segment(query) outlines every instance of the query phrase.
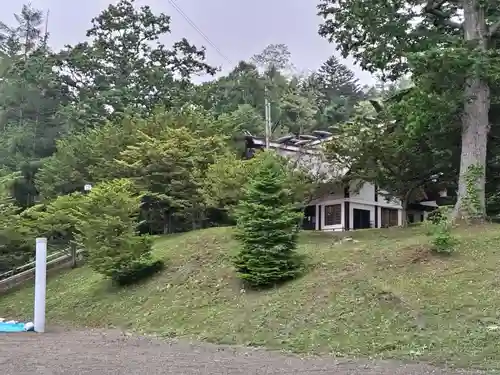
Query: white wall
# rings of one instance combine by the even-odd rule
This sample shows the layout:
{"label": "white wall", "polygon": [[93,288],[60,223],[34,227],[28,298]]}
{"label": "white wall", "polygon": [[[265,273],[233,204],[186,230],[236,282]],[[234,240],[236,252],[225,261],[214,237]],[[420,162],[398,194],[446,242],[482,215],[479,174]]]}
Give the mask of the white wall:
{"label": "white wall", "polygon": [[350,198],[358,200],[370,202],[374,202],[375,191],[375,187],[373,184],[369,183],[363,183],[363,184],[358,190],[357,187],[359,183],[358,181],[352,181],[350,184]]}
{"label": "white wall", "polygon": [[382,194],[378,194],[377,201],[375,201],[375,185],[370,183],[366,182],[357,190],[357,182],[352,181],[350,187],[350,195],[349,200],[350,202],[364,204],[364,203],[376,205],[382,207],[402,209],[401,201],[395,198],[388,200],[386,199],[387,195]]}
{"label": "white wall", "polygon": [[[353,229],[353,209],[362,209],[370,211],[370,221],[373,226],[377,220],[379,228],[381,224],[381,212],[380,207],[384,207],[398,209],[398,225],[402,225],[403,220],[401,202],[397,199],[393,198],[387,201],[387,195],[379,193],[375,201],[375,185],[371,183],[365,182],[358,189],[357,180],[350,183],[349,198],[345,198],[344,189],[341,185],[333,188],[330,194],[315,200],[308,204],[316,206],[316,230],[320,229],[327,231],[335,231],[344,230],[347,223],[344,223],[345,217],[345,201],[350,202],[349,224],[349,228]],[[297,151],[295,147],[289,147],[285,149],[277,145],[274,149],[281,155],[289,158],[300,165],[309,169],[313,175],[326,176],[326,180],[335,179],[346,174],[347,170],[338,170],[325,161],[320,150]],[[341,204],[341,224],[329,226],[325,226],[325,212],[324,205]],[[378,206],[377,214],[378,218],[375,221],[375,207]],[[321,209],[321,220],[319,219],[320,213]]]}
{"label": "white wall", "polygon": [[[370,223],[374,226],[376,221],[381,228],[381,207],[398,209],[398,225],[402,225],[403,221],[403,217],[402,206],[398,200],[394,200],[387,202],[384,195],[379,196],[379,201],[375,201],[374,197],[375,193],[375,186],[370,183],[364,183],[358,191],[356,188],[356,183],[352,181],[349,199],[344,197],[344,188],[341,186],[332,187],[332,192],[326,196],[316,199],[308,204],[316,206],[316,229],[319,230],[320,226],[322,230],[329,231],[343,230],[348,226],[351,230],[354,225],[354,219],[353,210],[356,209],[368,210],[370,213]],[[342,209],[341,218],[341,225],[325,226],[325,212],[324,205],[341,204]],[[345,223],[345,207],[344,202],[350,202],[349,223]],[[320,218],[320,209],[321,211],[321,221]],[[377,214],[377,220],[375,217]]]}
{"label": "white wall", "polygon": [[[289,158],[292,162],[296,162],[303,167],[308,168],[315,177],[322,177],[325,181],[333,181],[343,176],[347,173],[347,169],[338,167],[327,162],[323,154],[321,146],[313,148],[302,148],[299,146],[287,146],[275,143],[271,143],[271,148],[281,155]],[[351,182],[350,187],[350,201],[357,203],[371,202],[373,205],[375,201],[375,185],[367,182],[362,185],[360,189],[356,189],[356,182]],[[387,195],[380,191],[377,198],[378,205],[385,207],[401,208],[401,201],[393,197],[387,202]],[[322,199],[337,199],[344,198],[343,191],[339,193],[336,192]],[[314,201],[309,204],[315,204]],[[316,203],[321,202],[319,199]]]}

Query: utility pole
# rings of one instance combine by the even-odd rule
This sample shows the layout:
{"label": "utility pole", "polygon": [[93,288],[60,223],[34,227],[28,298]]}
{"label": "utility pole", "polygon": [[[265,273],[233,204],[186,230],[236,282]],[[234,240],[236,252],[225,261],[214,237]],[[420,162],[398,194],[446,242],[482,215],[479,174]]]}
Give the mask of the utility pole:
{"label": "utility pole", "polygon": [[271,108],[270,103],[268,97],[268,91],[266,86],[265,88],[265,149],[269,149],[270,140],[271,126]]}

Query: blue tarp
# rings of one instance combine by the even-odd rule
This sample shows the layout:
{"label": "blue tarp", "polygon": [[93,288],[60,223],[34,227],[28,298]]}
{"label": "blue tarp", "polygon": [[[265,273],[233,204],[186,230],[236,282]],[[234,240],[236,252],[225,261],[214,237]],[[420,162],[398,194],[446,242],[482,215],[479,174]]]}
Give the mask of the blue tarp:
{"label": "blue tarp", "polygon": [[0,332],[24,332],[25,330],[25,323],[12,323],[0,322]]}

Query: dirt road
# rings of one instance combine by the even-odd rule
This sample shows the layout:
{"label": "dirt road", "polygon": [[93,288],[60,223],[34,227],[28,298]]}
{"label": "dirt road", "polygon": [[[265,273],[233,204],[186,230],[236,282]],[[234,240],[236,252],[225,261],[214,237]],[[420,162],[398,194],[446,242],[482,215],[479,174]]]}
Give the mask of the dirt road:
{"label": "dirt road", "polygon": [[174,343],[141,337],[131,337],[115,331],[96,330],[84,332],[63,332],[40,334],[12,334],[0,336],[0,374],[5,375],[110,375],[158,375],[162,374],[189,375],[221,374],[242,375],[294,374],[309,375],[331,374],[342,375],[445,375],[466,374],[475,375],[480,373],[439,369],[424,365],[407,365],[391,362],[336,361],[332,359],[303,359],[260,350],[227,347],[205,344]]}

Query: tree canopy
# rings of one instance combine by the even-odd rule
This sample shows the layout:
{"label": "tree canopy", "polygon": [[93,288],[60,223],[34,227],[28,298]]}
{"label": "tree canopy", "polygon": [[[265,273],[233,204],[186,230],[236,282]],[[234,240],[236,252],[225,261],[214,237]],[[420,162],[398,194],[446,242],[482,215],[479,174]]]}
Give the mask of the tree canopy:
{"label": "tree canopy", "polygon": [[[289,135],[301,136],[323,129],[335,135],[325,151],[329,161],[349,169],[349,178],[371,181],[388,194],[409,203],[424,189],[450,188],[458,190],[457,217],[484,218],[486,204],[489,214],[499,214],[500,163],[498,159],[500,111],[499,16],[495,1],[463,2],[396,1],[391,3],[362,0],[321,0],[317,8],[324,19],[318,33],[336,44],[341,56],[333,53],[312,72],[300,73],[294,68],[293,57],[287,45],[278,43],[263,46],[262,51],[236,63],[230,71],[198,84],[192,81],[195,76],[219,71],[206,62],[204,46],[196,46],[184,38],[168,47],[161,42],[171,31],[170,17],[132,0],[119,0],[95,16],[81,42],[55,51],[45,28],[44,12],[24,4],[12,25],[0,23],[0,196],[6,222],[13,226],[2,232],[1,269],[20,263],[30,256],[24,234],[50,236],[64,242],[77,240],[76,228],[83,228],[77,208],[92,198],[109,199],[112,187],[123,187],[121,198],[134,213],[134,224],[120,215],[120,225],[126,226],[131,242],[140,233],[160,234],[234,223],[236,208],[245,195],[252,173],[261,167],[262,157],[244,160],[242,135],[265,136],[265,98],[270,102],[271,138]],[[294,165],[287,165],[283,176],[297,211],[307,204],[320,184]],[[340,57],[352,56],[364,68],[386,79],[373,87],[364,86]],[[116,217],[117,208],[111,203],[101,209]],[[83,193],[85,184],[98,189],[92,195]],[[101,233],[97,221],[87,233]]]}
{"label": "tree canopy", "polygon": [[452,92],[462,92],[461,129],[461,156],[457,203],[455,209],[455,218],[483,219],[486,213],[485,196],[486,166],[488,135],[490,127],[490,109],[492,88],[498,85],[498,66],[500,61],[499,44],[499,31],[500,19],[497,2],[493,0],[442,1],[426,0],[411,1],[399,0],[390,3],[361,0],[321,0],[318,6],[319,13],[324,19],[319,31],[321,35],[336,43],[338,48],[344,57],[351,55],[368,71],[381,73],[384,78],[397,79],[407,73],[412,73],[414,82],[430,94],[446,95]]}

